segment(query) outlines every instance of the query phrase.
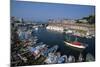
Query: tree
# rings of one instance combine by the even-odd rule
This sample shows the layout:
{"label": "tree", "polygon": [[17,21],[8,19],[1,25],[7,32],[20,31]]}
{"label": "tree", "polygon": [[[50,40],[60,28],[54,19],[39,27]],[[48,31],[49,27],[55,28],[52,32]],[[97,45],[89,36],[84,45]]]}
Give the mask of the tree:
{"label": "tree", "polygon": [[[87,23],[91,24],[95,24],[95,15],[91,15],[89,16],[81,18],[84,19],[88,21]],[[77,21],[77,23],[81,23],[79,22]]]}
{"label": "tree", "polygon": [[88,21],[89,24],[95,24],[95,16],[94,15],[90,15]]}
{"label": "tree", "polygon": [[76,20],[76,23],[83,23],[78,20]]}

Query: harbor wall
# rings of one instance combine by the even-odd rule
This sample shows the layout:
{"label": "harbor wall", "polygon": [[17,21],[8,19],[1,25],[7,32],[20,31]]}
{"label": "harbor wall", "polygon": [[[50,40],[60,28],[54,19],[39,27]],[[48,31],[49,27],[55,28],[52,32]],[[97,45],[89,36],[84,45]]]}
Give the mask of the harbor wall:
{"label": "harbor wall", "polygon": [[63,27],[53,26],[47,26],[46,29],[55,31],[59,32],[63,32],[64,30],[64,28]]}
{"label": "harbor wall", "polygon": [[95,29],[94,25],[84,24],[79,24],[73,23],[75,24],[65,23],[52,23],[48,24],[49,25],[45,28],[47,29],[60,32],[64,32],[65,29],[74,31],[75,32],[86,35],[88,34],[89,35],[93,34],[92,35],[96,34],[95,33]]}

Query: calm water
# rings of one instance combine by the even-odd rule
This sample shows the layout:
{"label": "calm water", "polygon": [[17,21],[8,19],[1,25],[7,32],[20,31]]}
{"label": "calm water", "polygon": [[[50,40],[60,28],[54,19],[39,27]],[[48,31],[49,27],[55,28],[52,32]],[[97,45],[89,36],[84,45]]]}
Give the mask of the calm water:
{"label": "calm water", "polygon": [[[64,39],[68,37],[68,35],[64,36],[66,35],[58,32],[51,31],[44,28],[39,28],[39,30],[35,31],[35,35],[39,37],[38,38],[39,40],[37,41],[42,42],[43,42],[48,45],[50,46],[57,45],[59,46],[58,52],[61,52],[61,54],[66,54],[67,56],[70,55],[74,55],[77,60],[78,57],[80,52],[79,51],[75,51],[75,50],[70,48],[65,45],[63,41],[66,40]],[[85,57],[87,53],[91,53],[95,58],[95,38],[88,39],[86,38],[78,38],[78,41],[88,44],[88,46],[82,53],[84,57]],[[74,40],[75,37],[73,36],[71,36],[71,40]]]}

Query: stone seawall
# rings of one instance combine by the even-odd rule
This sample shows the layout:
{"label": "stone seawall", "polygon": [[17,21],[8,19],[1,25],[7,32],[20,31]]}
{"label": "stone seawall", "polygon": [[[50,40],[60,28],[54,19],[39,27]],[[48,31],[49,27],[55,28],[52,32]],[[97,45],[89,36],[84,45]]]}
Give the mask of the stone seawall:
{"label": "stone seawall", "polygon": [[47,29],[59,32],[64,32],[64,28],[63,27],[53,26],[47,26],[46,29]]}

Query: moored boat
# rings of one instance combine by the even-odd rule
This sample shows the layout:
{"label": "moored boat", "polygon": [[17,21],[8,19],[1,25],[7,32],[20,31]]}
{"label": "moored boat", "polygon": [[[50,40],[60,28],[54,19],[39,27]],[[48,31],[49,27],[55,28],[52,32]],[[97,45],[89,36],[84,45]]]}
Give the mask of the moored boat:
{"label": "moored boat", "polygon": [[65,44],[69,46],[75,47],[76,48],[85,49],[87,47],[82,44],[83,43],[77,42],[70,42],[64,41]]}
{"label": "moored boat", "polygon": [[[75,48],[75,49],[80,51],[85,49],[87,46],[87,44],[80,42],[78,40],[77,35],[75,38],[75,41],[68,40],[64,41],[65,45],[69,46],[73,48]],[[69,37],[69,39],[70,39],[70,38]]]}

